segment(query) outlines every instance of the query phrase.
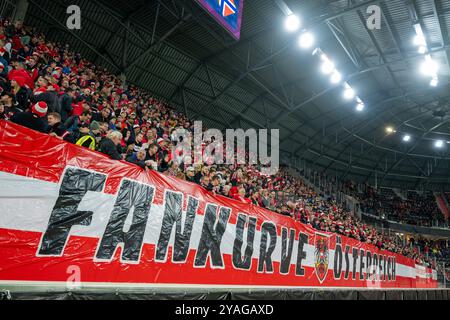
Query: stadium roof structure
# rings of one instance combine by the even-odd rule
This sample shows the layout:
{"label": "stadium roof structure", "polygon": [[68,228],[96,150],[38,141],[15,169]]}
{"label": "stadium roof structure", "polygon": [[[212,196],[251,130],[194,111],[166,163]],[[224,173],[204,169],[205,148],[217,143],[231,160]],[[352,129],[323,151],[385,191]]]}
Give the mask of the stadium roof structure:
{"label": "stadium roof structure", "polygon": [[[449,39],[450,25],[450,2],[442,0],[337,1],[313,0],[295,1],[247,0],[244,4],[241,40],[236,41],[194,1],[171,0],[161,1],[82,0],[77,3],[82,9],[82,29],[72,31],[66,28],[67,8],[73,2],[63,0],[45,1],[29,0],[30,5],[25,23],[42,29],[53,41],[68,42],[88,59],[106,67],[115,74],[124,74],[128,82],[137,85],[174,104],[192,119],[201,119],[208,128],[267,128],[280,129],[280,150],[285,161],[308,164],[337,177],[373,183],[376,178],[378,185],[415,189],[448,187],[450,180],[450,141]],[[300,49],[297,42],[298,33],[287,33],[283,27],[286,15],[279,3],[284,3],[295,13],[301,15],[304,27],[315,34],[317,45],[332,58],[346,80],[364,101],[366,109],[356,113],[354,104],[342,98],[342,85],[333,85],[320,71],[320,60],[309,50]],[[431,56],[439,65],[439,85],[431,88],[428,78],[421,75],[418,70],[424,58],[413,44],[416,24],[421,24]],[[380,31],[366,28],[367,7],[373,4],[380,5],[382,22]],[[396,134],[386,134],[385,129],[389,125],[396,129]],[[445,146],[440,149],[434,147],[435,140],[442,140]],[[401,140],[405,133],[412,139],[407,143]]]}

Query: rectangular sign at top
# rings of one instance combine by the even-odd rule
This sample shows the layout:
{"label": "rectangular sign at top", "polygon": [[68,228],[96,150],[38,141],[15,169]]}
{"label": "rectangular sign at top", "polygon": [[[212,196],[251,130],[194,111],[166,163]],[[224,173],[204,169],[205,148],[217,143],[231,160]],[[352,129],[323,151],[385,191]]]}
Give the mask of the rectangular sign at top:
{"label": "rectangular sign at top", "polygon": [[228,31],[229,31],[236,40],[240,40],[240,35],[244,0],[197,0],[198,3],[208,12]]}

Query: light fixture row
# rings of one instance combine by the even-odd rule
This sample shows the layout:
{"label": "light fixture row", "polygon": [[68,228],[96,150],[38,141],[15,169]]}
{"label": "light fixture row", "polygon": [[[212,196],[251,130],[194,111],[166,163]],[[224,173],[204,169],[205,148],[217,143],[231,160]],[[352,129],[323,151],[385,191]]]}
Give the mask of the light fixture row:
{"label": "light fixture row", "polygon": [[437,63],[433,60],[429,52],[425,36],[421,27],[420,23],[416,23],[414,27],[416,34],[413,40],[414,45],[418,47],[418,52],[424,56],[425,60],[421,66],[421,72],[425,75],[431,77],[430,86],[435,87],[439,84],[438,71],[439,68]]}
{"label": "light fixture row", "polygon": [[[439,149],[442,149],[444,146],[446,141],[440,140],[435,140],[434,142],[434,146]],[[391,126],[387,126],[385,129],[387,135],[388,134],[389,135],[397,133],[396,129]],[[406,143],[410,142],[412,139],[411,135],[407,134],[404,134],[402,138],[402,141]],[[450,141],[447,141],[446,143],[450,145]]]}
{"label": "light fixture row", "polygon": [[[337,69],[334,63],[320,48],[316,48],[313,53],[313,55],[319,56],[322,63],[321,68],[322,73],[330,76],[330,82],[333,84],[338,84],[342,82],[342,75]],[[351,100],[355,101],[356,105],[356,110],[360,112],[364,110],[365,106],[364,102],[361,99],[356,93],[355,91],[347,81],[344,81],[342,84],[344,90],[343,93],[343,97],[347,100]]]}
{"label": "light fixture row", "polygon": [[[337,69],[332,61],[320,48],[316,48],[313,52],[313,55],[318,55],[322,62],[321,66],[321,70],[324,74],[329,75],[331,84],[338,84],[342,82],[342,75]],[[357,96],[355,91],[349,84],[348,82],[344,82],[343,85],[344,92],[343,95],[346,100],[354,100],[356,103],[356,110],[360,112],[364,110],[365,106],[363,101]],[[300,34],[298,38],[298,45],[303,49],[308,49],[312,48],[315,42],[314,36],[310,31],[303,30]],[[291,12],[286,18],[285,22],[285,26],[286,30],[290,32],[294,32],[298,31],[301,27],[301,21],[299,17]]]}

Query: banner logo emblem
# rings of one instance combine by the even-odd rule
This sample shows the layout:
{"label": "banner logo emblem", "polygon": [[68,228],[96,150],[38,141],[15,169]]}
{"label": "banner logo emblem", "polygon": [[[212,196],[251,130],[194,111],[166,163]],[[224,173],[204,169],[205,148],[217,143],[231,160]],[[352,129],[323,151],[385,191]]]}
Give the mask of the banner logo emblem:
{"label": "banner logo emblem", "polygon": [[223,17],[227,17],[230,15],[237,13],[237,8],[235,3],[234,0],[218,0],[220,6],[222,10],[222,15]]}
{"label": "banner logo emblem", "polygon": [[316,276],[322,284],[326,278],[328,272],[329,260],[329,247],[330,241],[329,236],[321,234],[316,233],[315,236],[315,268]]}

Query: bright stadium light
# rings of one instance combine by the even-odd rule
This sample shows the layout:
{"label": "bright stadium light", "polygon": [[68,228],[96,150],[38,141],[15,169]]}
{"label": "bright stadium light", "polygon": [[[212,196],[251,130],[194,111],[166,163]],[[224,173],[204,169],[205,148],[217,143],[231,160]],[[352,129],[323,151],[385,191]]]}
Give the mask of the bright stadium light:
{"label": "bright stadium light", "polygon": [[427,47],[425,46],[420,46],[418,50],[419,53],[421,54],[425,54],[427,51]]}
{"label": "bright stadium light", "polygon": [[358,112],[359,112],[363,111],[365,106],[364,103],[360,102],[358,104],[357,102],[356,109]]}
{"label": "bright stadium light", "polygon": [[430,82],[430,86],[432,87],[436,87],[439,83],[439,81],[437,77],[434,77]]}
{"label": "bright stadium light", "polygon": [[285,20],[285,27],[287,31],[292,32],[296,31],[299,29],[300,25],[300,21],[299,17],[294,14],[290,14]]}
{"label": "bright stadium light", "polygon": [[441,140],[439,140],[435,142],[435,147],[438,148],[442,148],[444,146],[444,142]]}
{"label": "bright stadium light", "polygon": [[396,131],[393,127],[389,126],[385,128],[386,133],[389,134],[396,133]]}
{"label": "bright stadium light", "polygon": [[308,48],[312,47],[315,41],[313,34],[312,34],[309,32],[305,32],[299,36],[299,46],[304,49],[308,49]]}
{"label": "bright stadium light", "polygon": [[433,60],[430,55],[426,55],[425,57],[425,61],[422,63],[421,67],[421,71],[424,75],[429,76],[435,77],[437,75],[438,69],[438,64],[434,61]]}
{"label": "bright stadium light", "polygon": [[414,45],[419,46],[426,46],[426,42],[425,38],[422,33],[421,35],[416,35],[413,40]]}
{"label": "bright stadium light", "polygon": [[333,63],[329,60],[325,60],[322,65],[322,67],[321,69],[324,74],[328,74],[332,73],[335,69],[335,67]]}
{"label": "bright stadium light", "polygon": [[403,141],[405,142],[409,142],[411,140],[411,136],[410,135],[406,135],[403,137]]}
{"label": "bright stadium light", "polygon": [[345,87],[344,94],[344,98],[348,100],[350,100],[354,98],[355,96],[355,92],[351,87],[347,87],[346,89]]}
{"label": "bright stadium light", "polygon": [[333,84],[337,84],[338,83],[342,80],[342,76],[339,72],[335,70],[331,76],[330,80]]}

